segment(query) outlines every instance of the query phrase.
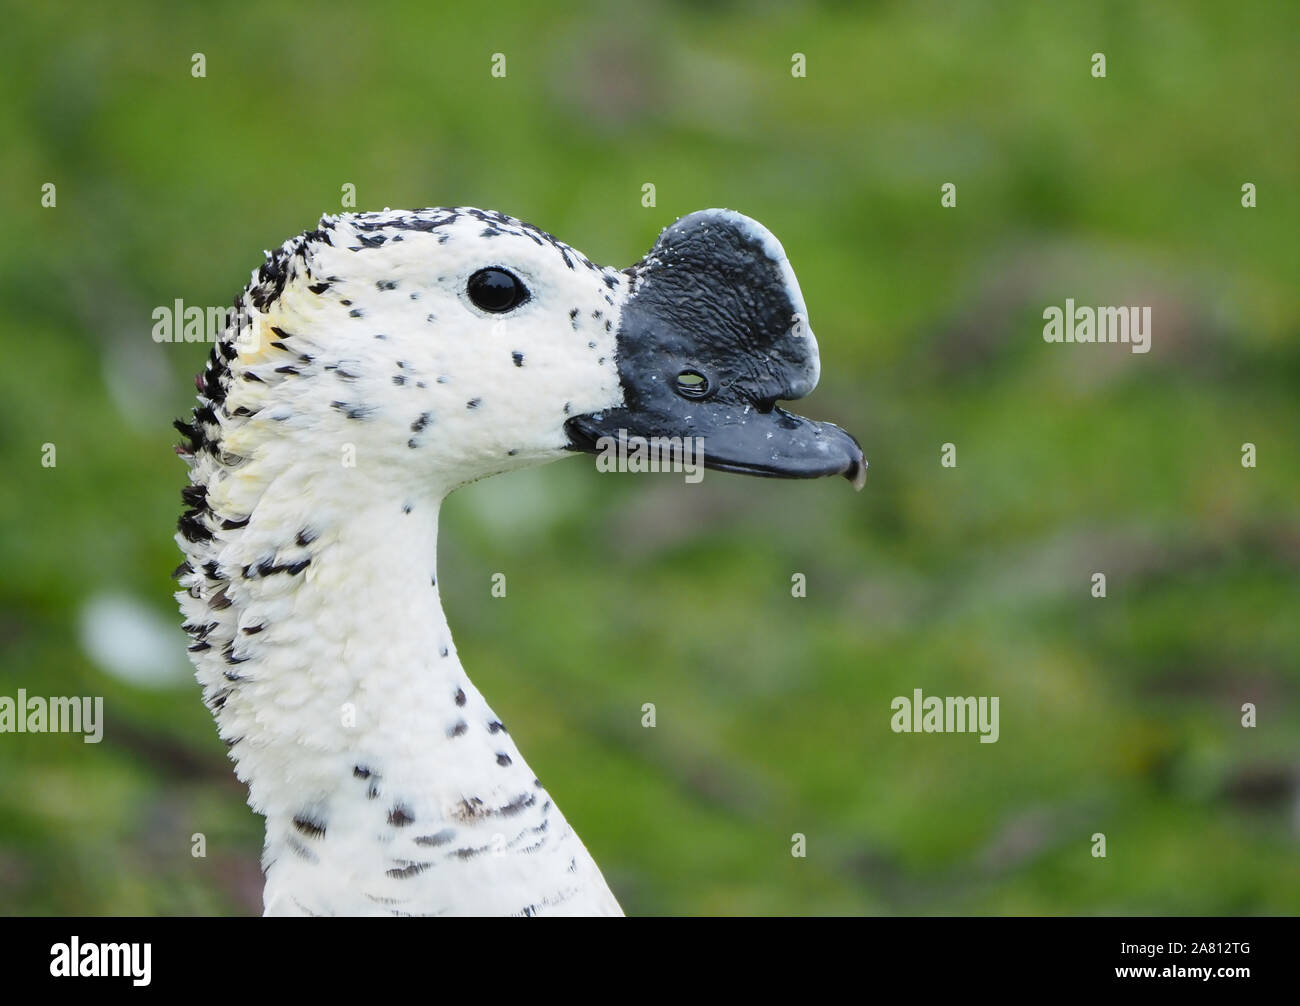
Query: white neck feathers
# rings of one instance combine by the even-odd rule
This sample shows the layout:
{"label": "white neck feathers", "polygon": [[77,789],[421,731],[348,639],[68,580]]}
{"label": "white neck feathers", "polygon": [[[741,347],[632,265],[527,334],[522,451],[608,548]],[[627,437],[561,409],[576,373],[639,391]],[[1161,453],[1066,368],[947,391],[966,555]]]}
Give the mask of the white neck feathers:
{"label": "white neck feathers", "polygon": [[[277,497],[271,486],[246,526],[221,533],[208,545],[215,569],[195,555],[180,598],[191,625],[212,625],[196,658],[199,678],[249,794],[250,805],[267,818],[265,907],[268,914],[616,914],[620,910],[595,864],[522,757],[509,734],[463,671],[442,612],[436,580],[437,502],[407,501],[373,489],[365,509],[335,513],[333,519],[284,523],[299,501]],[[273,547],[265,537],[272,526],[287,540]]]}

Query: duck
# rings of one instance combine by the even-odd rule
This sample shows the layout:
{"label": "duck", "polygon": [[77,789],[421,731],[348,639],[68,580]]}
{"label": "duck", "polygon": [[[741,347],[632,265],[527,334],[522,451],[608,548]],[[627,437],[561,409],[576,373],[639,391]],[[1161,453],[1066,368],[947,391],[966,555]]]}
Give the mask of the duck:
{"label": "duck", "polygon": [[842,476],[861,489],[867,464],[857,440],[836,425],[804,418],[776,404],[805,397],[819,381],[819,353],[796,277],[780,242],[759,222],[729,209],[695,211],[666,227],[643,259],[625,270],[602,266],[541,229],[498,211],[444,207],[334,214],[267,254],[238,298],[201,374],[193,415],[176,422],[189,475],[175,538],[185,558],[174,574],[195,675],[252,810],[265,820],[263,909],[265,916],[622,915],[622,908],[596,864],[461,663],[441,605],[436,562],[440,503],[453,491],[482,479],[643,438],[697,438],[707,469],[772,478]]}

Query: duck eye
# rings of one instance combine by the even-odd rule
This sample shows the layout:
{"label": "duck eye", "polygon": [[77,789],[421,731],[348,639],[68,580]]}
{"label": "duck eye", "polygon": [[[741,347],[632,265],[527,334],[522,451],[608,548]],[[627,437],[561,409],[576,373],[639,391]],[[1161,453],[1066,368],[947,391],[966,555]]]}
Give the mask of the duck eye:
{"label": "duck eye", "polygon": [[520,279],[508,270],[496,267],[489,267],[476,272],[468,279],[467,292],[472,303],[482,310],[493,313],[502,313],[516,308],[529,298],[529,292]]}
{"label": "duck eye", "polygon": [[680,372],[676,379],[676,391],[684,397],[692,399],[701,399],[707,396],[711,390],[711,386],[707,377],[697,371],[687,369]]}

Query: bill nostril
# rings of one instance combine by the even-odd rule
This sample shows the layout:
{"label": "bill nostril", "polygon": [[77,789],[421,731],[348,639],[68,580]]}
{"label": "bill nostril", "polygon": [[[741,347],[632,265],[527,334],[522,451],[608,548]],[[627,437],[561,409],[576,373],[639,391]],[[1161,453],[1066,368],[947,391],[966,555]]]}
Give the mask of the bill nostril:
{"label": "bill nostril", "polygon": [[679,395],[686,398],[697,400],[707,397],[713,389],[712,382],[704,374],[692,369],[684,369],[676,376],[676,390]]}

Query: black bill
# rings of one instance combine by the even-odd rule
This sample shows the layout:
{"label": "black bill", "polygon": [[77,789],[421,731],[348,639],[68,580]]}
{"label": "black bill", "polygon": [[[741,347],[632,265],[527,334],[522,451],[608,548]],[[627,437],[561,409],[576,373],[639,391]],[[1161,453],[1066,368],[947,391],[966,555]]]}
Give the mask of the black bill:
{"label": "black bill", "polygon": [[650,253],[631,270],[633,292],[623,307],[617,339],[618,368],[624,394],[624,406],[572,418],[566,424],[571,450],[593,453],[635,439],[670,444],[695,443],[699,462],[712,469],[769,477],[801,479],[843,474],[860,490],[868,467],[858,441],[839,427],[798,416],[776,406],[777,402],[802,398],[814,388],[819,375],[818,353],[798,284],[778,242],[765,228],[748,218],[727,210],[706,210],[682,218],[662,233]]}

